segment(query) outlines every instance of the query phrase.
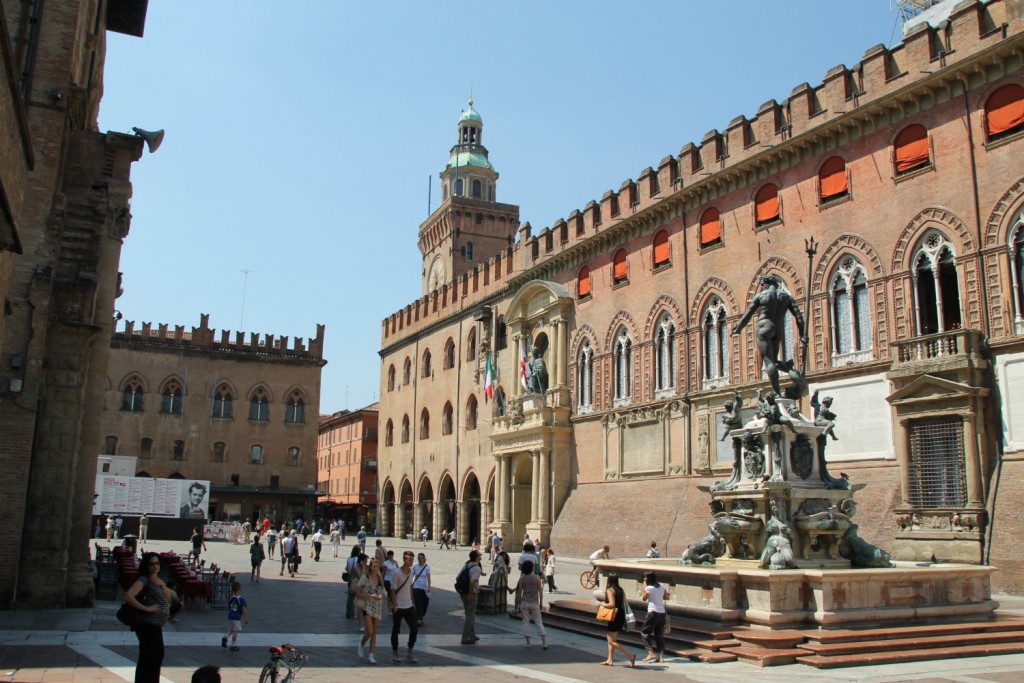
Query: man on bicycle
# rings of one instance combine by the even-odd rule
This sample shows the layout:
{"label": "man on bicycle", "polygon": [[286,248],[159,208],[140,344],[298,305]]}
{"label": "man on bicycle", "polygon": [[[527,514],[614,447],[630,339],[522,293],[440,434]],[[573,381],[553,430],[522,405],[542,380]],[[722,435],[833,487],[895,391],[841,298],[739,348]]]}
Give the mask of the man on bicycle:
{"label": "man on bicycle", "polygon": [[610,559],[610,549],[609,545],[604,545],[603,547],[598,549],[592,553],[589,557],[591,568],[595,575],[596,582],[595,587],[599,587],[599,577],[595,563],[596,560],[605,560]]}

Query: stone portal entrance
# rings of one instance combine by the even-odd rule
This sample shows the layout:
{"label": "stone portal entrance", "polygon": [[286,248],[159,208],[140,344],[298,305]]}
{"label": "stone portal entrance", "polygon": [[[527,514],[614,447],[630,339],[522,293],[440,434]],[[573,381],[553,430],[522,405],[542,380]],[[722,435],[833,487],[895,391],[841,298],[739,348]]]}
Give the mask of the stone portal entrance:
{"label": "stone portal entrance", "polygon": [[514,343],[510,347],[517,358],[528,359],[528,379],[514,384],[505,414],[495,419],[491,437],[492,449],[497,461],[495,491],[496,511],[490,528],[515,545],[526,534],[548,544],[551,527],[568,494],[571,426],[569,422],[570,404],[567,370],[568,327],[573,298],[563,286],[547,281],[532,281],[521,288],[510,303],[506,318],[507,329]]}

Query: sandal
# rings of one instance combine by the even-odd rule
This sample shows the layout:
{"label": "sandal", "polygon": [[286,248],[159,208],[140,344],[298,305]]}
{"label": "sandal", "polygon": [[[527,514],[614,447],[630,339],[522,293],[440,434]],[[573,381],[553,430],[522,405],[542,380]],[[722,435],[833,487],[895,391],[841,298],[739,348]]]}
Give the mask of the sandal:
{"label": "sandal", "polygon": [[613,666],[613,664],[612,662],[604,661],[600,663],[602,664],[601,665],[609,666]]}
{"label": "sandal", "polygon": [[630,664],[631,668],[635,668],[636,658],[636,654],[632,654],[630,657]]}

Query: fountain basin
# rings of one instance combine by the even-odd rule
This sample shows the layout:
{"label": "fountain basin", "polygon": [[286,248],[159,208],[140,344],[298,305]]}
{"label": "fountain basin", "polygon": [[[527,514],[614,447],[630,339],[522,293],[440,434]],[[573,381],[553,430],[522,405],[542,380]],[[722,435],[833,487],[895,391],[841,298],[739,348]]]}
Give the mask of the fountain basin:
{"label": "fountain basin", "polygon": [[899,562],[889,568],[802,568],[778,571],[750,568],[682,566],[676,560],[596,561],[602,574],[616,572],[629,598],[642,591],[641,577],[645,571],[656,571],[659,581],[669,586],[672,599],[666,603],[672,614],[733,625],[774,628],[909,624],[924,619],[970,616],[976,618],[990,616],[999,606],[991,597],[991,577],[997,568],[988,566]]}

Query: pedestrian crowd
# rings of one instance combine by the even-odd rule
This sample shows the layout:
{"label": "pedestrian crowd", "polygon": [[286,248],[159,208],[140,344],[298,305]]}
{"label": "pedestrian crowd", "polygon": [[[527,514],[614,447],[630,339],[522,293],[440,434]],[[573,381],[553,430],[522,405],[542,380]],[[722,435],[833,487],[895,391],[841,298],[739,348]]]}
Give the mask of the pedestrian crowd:
{"label": "pedestrian crowd", "polygon": [[[391,619],[392,663],[418,663],[416,648],[419,632],[426,624],[434,578],[425,552],[402,551],[401,563],[380,538],[375,539],[371,557],[366,551],[367,529],[360,527],[345,563],[342,579],[347,587],[345,618],[356,620],[361,637],[356,649],[358,658],[375,666],[378,633],[386,612]],[[494,532],[482,543],[473,538],[466,561],[457,574],[455,588],[465,610],[460,644],[473,647],[481,640],[474,630],[482,583],[490,575],[489,591],[499,587],[514,595],[513,614],[520,617],[525,647],[531,647],[535,637],[543,649],[548,649],[547,633],[543,622],[544,594],[556,592],[556,551],[525,535],[517,562],[518,575],[510,581],[512,563],[504,538]],[[306,544],[310,558],[319,563],[324,543],[330,541],[333,557],[338,559],[345,528],[334,521],[328,526],[297,521],[276,526],[268,518],[254,524],[247,520],[242,526],[242,541],[248,544],[251,563],[250,582],[260,583],[262,562],[280,556],[280,577],[287,571],[293,578],[299,573]],[[164,651],[162,629],[170,616],[175,594],[159,577],[161,562],[158,553],[144,553],[136,579],[124,596],[126,604],[144,613],[141,623],[133,627],[139,642],[136,681],[159,681]],[[632,629],[635,620],[617,574],[608,573],[597,619],[606,622],[608,653],[602,664],[612,667],[616,652],[625,657],[632,668],[638,657],[617,640],[621,631]],[[664,662],[668,615],[665,604],[671,596],[652,570],[643,574],[643,591],[638,597],[646,604],[647,614],[640,631],[648,654],[642,662]],[[249,624],[249,606],[240,582],[233,581],[228,606],[228,626],[220,641],[222,646],[236,652],[243,623]],[[190,542],[194,562],[206,548],[201,528],[195,528]],[[591,563],[610,558],[610,547],[606,544],[589,555]],[[441,547],[456,548],[454,533],[441,532]],[[109,518],[107,529],[112,538],[118,534],[117,518]],[[653,541],[645,557],[658,558],[662,554]],[[425,526],[418,535],[424,548],[430,537],[429,530]],[[204,667],[202,675],[215,681],[216,667]],[[489,574],[482,563],[486,552]]]}

